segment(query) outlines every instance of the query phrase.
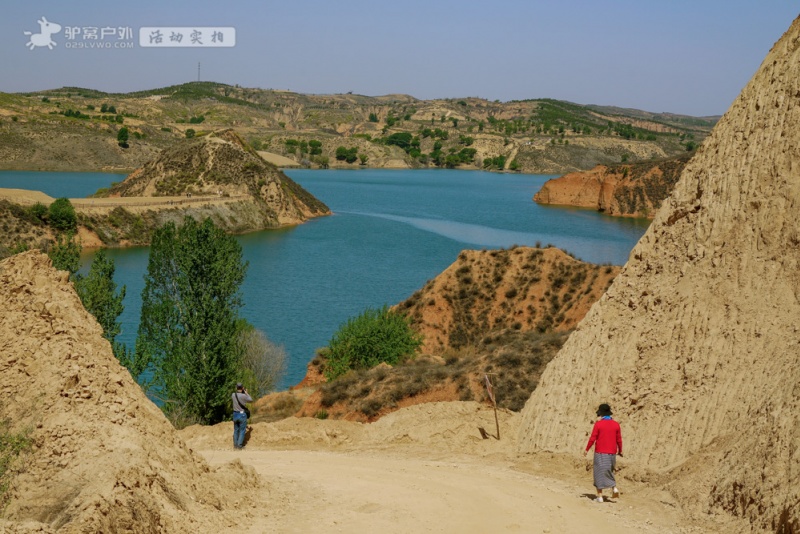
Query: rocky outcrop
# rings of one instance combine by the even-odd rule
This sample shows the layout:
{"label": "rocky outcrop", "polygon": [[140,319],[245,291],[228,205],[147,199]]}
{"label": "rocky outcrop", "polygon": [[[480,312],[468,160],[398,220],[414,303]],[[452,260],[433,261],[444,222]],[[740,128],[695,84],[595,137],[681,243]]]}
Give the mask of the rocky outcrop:
{"label": "rocky outcrop", "polygon": [[638,469],[659,472],[686,507],[698,513],[728,513],[745,520],[752,531],[800,532],[800,234],[800,54],[800,22],[798,18],[771,50],[758,71],[685,169],[672,195],[666,201],[609,290],[590,311],[549,366],[525,408],[519,439],[521,452],[547,450],[576,455],[584,448],[598,402],[610,402],[624,430],[626,464]]}
{"label": "rocky outcrop", "polygon": [[0,531],[49,532],[194,532],[225,531],[243,528],[249,502],[225,498],[229,494],[252,491],[260,485],[254,472],[240,464],[213,470],[179,438],[174,428],[115,358],[98,322],[84,309],[66,273],[55,271],[46,255],[31,251],[0,261],[0,391],[0,421],[10,421],[10,433],[27,435],[32,445],[10,469],[9,502],[0,521]]}
{"label": "rocky outcrop", "polygon": [[456,348],[481,342],[492,331],[506,329],[543,332],[568,330],[575,327],[595,301],[600,297],[619,271],[619,267],[588,264],[574,258],[555,248],[516,247],[509,250],[464,250],[452,265],[397,307],[411,318],[414,328],[424,335],[423,352],[438,354],[448,348]]}
{"label": "rocky outcrop", "polygon": [[630,164],[610,165],[599,165],[588,171],[573,172],[546,182],[533,198],[536,203],[574,206],[595,209],[609,215],[652,218],[664,200],[673,189],[690,157],[686,156],[680,158]]}

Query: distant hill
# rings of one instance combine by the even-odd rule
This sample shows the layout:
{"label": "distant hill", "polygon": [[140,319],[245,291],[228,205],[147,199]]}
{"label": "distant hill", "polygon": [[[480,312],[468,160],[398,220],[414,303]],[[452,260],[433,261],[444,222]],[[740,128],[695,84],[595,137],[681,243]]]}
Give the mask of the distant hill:
{"label": "distant hill", "polygon": [[[620,108],[589,106],[549,99],[501,102],[472,97],[420,100],[408,95],[394,94],[374,97],[354,94],[312,95],[207,82],[190,83],[123,94],[112,94],[84,88],[70,87],[23,94],[0,94],[0,166],[12,169],[82,170],[128,171],[141,165],[181,138],[221,129],[232,129],[256,149],[287,157],[302,166],[352,168],[362,166],[382,168],[452,167],[554,174],[618,163],[627,158],[628,162],[677,156],[702,141],[714,124],[716,117],[693,117]],[[117,131],[124,126],[130,130],[129,148],[121,148],[116,141]]]}

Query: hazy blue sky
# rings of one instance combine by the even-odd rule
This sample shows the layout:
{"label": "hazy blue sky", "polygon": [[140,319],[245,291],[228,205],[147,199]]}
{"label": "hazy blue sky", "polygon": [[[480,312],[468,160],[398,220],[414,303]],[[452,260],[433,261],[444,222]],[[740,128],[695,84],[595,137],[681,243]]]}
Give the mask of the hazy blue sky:
{"label": "hazy blue sky", "polygon": [[[369,95],[405,93],[421,98],[476,96],[503,100],[548,97],[588,104],[611,105],[698,115],[723,114],[760,64],[767,52],[800,12],[800,4],[787,0],[585,0],[563,1],[519,0],[440,0],[389,2],[358,0],[209,1],[201,0],[80,0],[4,1],[0,26],[0,91],[17,92],[77,85],[113,92],[149,89],[197,79],[197,63],[202,62],[201,79],[252,87],[284,89],[307,93],[352,92]],[[222,48],[140,48],[139,27],[235,27],[237,46]],[[82,40],[82,34],[68,38],[67,28],[132,28],[134,48],[80,49],[66,47]],[[38,33],[41,16],[63,27],[52,39],[56,47],[28,49],[26,31]],[[103,40],[111,44],[118,36],[106,35]]]}

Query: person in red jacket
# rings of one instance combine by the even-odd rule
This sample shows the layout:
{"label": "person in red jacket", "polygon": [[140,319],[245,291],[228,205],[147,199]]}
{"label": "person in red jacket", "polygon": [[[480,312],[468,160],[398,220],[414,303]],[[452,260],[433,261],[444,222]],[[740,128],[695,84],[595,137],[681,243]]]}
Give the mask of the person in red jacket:
{"label": "person in red jacket", "polygon": [[593,471],[594,483],[597,493],[596,502],[603,502],[603,489],[612,488],[612,498],[618,498],[620,494],[615,481],[614,473],[616,462],[616,455],[623,456],[622,442],[620,425],[612,419],[612,411],[608,404],[602,403],[596,413],[598,418],[594,425],[593,429],[584,453],[585,457],[594,444]]}

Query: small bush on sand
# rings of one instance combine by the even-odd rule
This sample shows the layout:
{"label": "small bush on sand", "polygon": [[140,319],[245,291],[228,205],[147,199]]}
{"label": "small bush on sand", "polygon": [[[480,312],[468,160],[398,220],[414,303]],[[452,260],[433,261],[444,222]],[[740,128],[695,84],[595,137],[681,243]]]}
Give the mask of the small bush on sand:
{"label": "small bush on sand", "polygon": [[7,504],[7,492],[10,486],[10,480],[15,464],[15,460],[24,452],[29,449],[31,445],[31,441],[26,431],[18,433],[12,433],[9,428],[9,422],[6,420],[0,422],[0,515]]}
{"label": "small bush on sand", "polygon": [[411,328],[409,321],[404,315],[391,311],[385,306],[380,309],[368,309],[358,316],[350,319],[340,327],[329,343],[329,353],[324,372],[326,379],[333,380],[350,370],[369,369],[382,362],[394,365],[414,355],[422,343],[422,337]]}

